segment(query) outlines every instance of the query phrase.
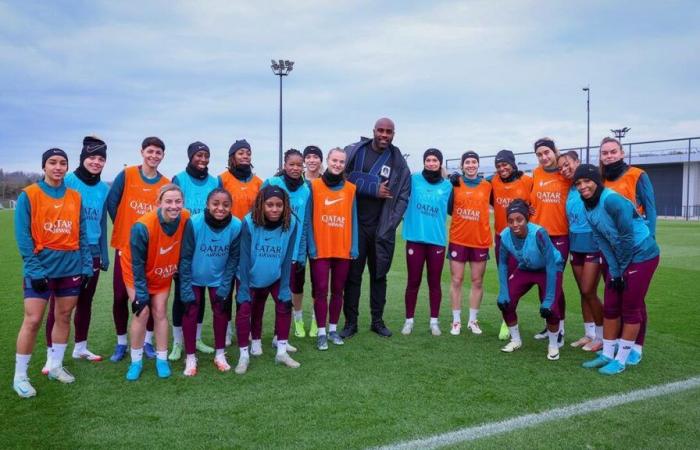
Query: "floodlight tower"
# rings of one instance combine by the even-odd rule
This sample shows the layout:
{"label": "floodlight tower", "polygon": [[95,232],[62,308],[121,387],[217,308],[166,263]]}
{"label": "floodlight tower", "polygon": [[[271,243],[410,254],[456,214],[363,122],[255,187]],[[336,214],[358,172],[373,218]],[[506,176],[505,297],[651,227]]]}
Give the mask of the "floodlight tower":
{"label": "floodlight tower", "polygon": [[590,86],[585,86],[587,87],[582,88],[582,91],[586,92],[587,96],[587,137],[586,158],[586,163],[589,164],[590,162]]}
{"label": "floodlight tower", "polygon": [[283,141],[283,101],[282,99],[283,85],[282,81],[283,77],[288,75],[293,69],[294,61],[280,59],[279,61],[271,60],[271,68],[274,74],[279,77],[279,149],[278,168],[282,169]]}

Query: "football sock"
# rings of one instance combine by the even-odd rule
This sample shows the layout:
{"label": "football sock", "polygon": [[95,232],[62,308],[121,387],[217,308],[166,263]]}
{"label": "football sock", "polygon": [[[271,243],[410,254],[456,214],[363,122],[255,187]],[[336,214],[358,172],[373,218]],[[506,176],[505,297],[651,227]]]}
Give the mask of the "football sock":
{"label": "football sock", "polygon": [[172,328],[173,332],[173,342],[176,344],[183,344],[183,334],[182,327],[173,326]]}
{"label": "football sock", "polygon": [[591,339],[594,339],[596,335],[596,327],[594,322],[584,322],[584,324],[585,336]]}
{"label": "football sock", "polygon": [[318,328],[318,335],[321,336],[325,336],[326,334],[326,328],[324,327],[320,327],[322,328]]}
{"label": "football sock", "polygon": [[153,332],[151,331],[146,331],[145,336],[144,342],[150,344],[152,344]]}
{"label": "football sock", "polygon": [[64,356],[67,344],[63,344],[53,343],[52,348],[50,369],[53,369],[57,368],[62,367],[63,363]]}
{"label": "football sock", "polygon": [[613,340],[603,339],[603,354],[606,358],[613,359],[615,356],[614,350],[616,342],[616,340]]}
{"label": "football sock", "polygon": [[616,360],[624,365],[625,364],[634,344],[634,341],[625,340],[620,338],[620,345],[617,354],[615,358]]}
{"label": "football sock", "polygon": [[142,360],[143,354],[143,348],[136,349],[132,348],[131,349],[131,359],[132,363],[139,362]]}
{"label": "football sock", "polygon": [[293,317],[295,321],[298,321],[303,319],[303,310],[294,310],[293,313]]}
{"label": "football sock", "polygon": [[548,338],[550,347],[558,347],[558,337],[559,333],[558,331],[554,332],[552,332],[548,330],[547,333]]}
{"label": "football sock", "polygon": [[162,360],[167,360],[167,350],[163,351],[156,351],[157,359]]}
{"label": "football sock", "polygon": [[454,323],[457,323],[461,322],[461,310],[452,310],[453,320]]}
{"label": "football sock", "polygon": [[337,330],[337,324],[330,323],[329,326],[329,332],[336,332]]}
{"label": "football sock", "polygon": [[469,321],[472,322],[476,321],[479,310],[479,309],[470,308],[469,311]]}
{"label": "football sock", "polygon": [[32,355],[16,354],[15,378],[16,379],[27,376],[27,372],[30,359]]}
{"label": "football sock", "polygon": [[519,330],[519,326],[516,324],[517,325],[507,327],[511,336],[511,340],[515,342],[522,342]]}
{"label": "football sock", "polygon": [[127,345],[127,335],[125,334],[121,335],[117,335],[117,344],[120,345]]}

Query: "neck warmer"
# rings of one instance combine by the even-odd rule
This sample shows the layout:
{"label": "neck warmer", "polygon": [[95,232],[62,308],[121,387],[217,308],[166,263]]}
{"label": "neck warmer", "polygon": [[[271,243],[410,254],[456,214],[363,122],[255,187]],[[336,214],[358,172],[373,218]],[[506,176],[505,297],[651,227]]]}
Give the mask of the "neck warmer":
{"label": "neck warmer", "polygon": [[519,179],[523,176],[523,172],[518,170],[515,170],[511,172],[511,174],[506,178],[501,178],[502,182],[507,183],[509,183],[515,181]]}
{"label": "neck warmer", "polygon": [[265,219],[265,223],[264,228],[268,230],[273,230],[277,228],[281,227],[283,222],[281,218],[276,221],[272,222],[267,219]]}
{"label": "neck warmer", "polygon": [[186,168],[186,172],[192,177],[199,180],[203,180],[207,178],[208,174],[208,168],[201,170],[197,168],[190,163],[189,163]]}
{"label": "neck warmer", "polygon": [[204,215],[206,224],[213,229],[223,229],[231,223],[232,219],[232,215],[230,214],[223,219],[219,220],[214,217],[209,211],[208,209],[204,209]]}
{"label": "neck warmer", "polygon": [[252,173],[252,169],[250,165],[238,165],[228,170],[234,177],[241,181],[246,181],[250,177]]}
{"label": "neck warmer", "polygon": [[441,169],[435,170],[436,171],[432,171],[425,169],[423,169],[422,174],[426,181],[427,181],[431,184],[436,184],[443,180],[442,173]]}
{"label": "neck warmer", "polygon": [[321,177],[324,183],[329,187],[334,187],[339,185],[344,179],[343,173],[337,174],[338,175],[333,174],[327,169]]}
{"label": "neck warmer", "polygon": [[587,210],[591,210],[595,208],[598,204],[604,187],[600,185],[597,185],[596,190],[592,196],[588,199],[584,199],[582,196],[582,200]]}
{"label": "neck warmer", "polygon": [[101,177],[100,174],[91,174],[82,164],[73,172],[77,177],[87,185],[91,186],[95,185],[100,182]]}
{"label": "neck warmer", "polygon": [[292,178],[285,172],[284,171],[282,175],[285,183],[285,184],[290,191],[294,192],[300,188],[304,183],[304,181],[303,177],[300,177],[296,179]]}
{"label": "neck warmer", "polygon": [[619,161],[603,166],[603,175],[606,180],[611,181],[615,181],[626,172],[628,166],[625,162],[624,159],[620,159]]}

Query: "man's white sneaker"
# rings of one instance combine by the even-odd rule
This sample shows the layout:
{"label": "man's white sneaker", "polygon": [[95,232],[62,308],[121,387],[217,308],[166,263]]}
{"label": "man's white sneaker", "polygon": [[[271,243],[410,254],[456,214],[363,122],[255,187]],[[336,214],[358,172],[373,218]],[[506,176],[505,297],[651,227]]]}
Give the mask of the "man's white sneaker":
{"label": "man's white sneaker", "polygon": [[102,356],[98,355],[95,354],[86,349],[81,352],[77,352],[76,350],[73,350],[72,357],[75,359],[84,359],[88,361],[94,362],[98,362],[103,360]]}
{"label": "man's white sneaker", "polygon": [[51,380],[56,380],[62,383],[67,384],[73,383],[75,381],[75,377],[71,374],[63,367],[59,367],[49,370],[48,377]]}
{"label": "man's white sneaker", "polygon": [[413,327],[413,322],[406,321],[404,324],[402,329],[401,332],[402,335],[409,335],[412,333]]}
{"label": "man's white sneaker", "polygon": [[558,360],[560,355],[559,348],[559,346],[548,346],[548,350],[547,357],[548,360],[553,361]]}
{"label": "man's white sneaker", "polygon": [[473,321],[469,321],[467,327],[473,334],[477,335],[481,335],[482,331],[477,320]]}
{"label": "man's white sneaker", "polygon": [[300,363],[299,363],[290,357],[288,353],[284,352],[286,353],[278,354],[275,357],[275,362],[278,364],[282,364],[290,368],[298,368],[300,367]]}
{"label": "man's white sneaker", "polygon": [[453,322],[451,326],[450,333],[450,334],[455,336],[460,335],[461,331],[461,322]]}
{"label": "man's white sneaker", "polygon": [[28,398],[36,396],[36,391],[33,386],[32,386],[28,377],[24,376],[25,377],[19,377],[14,379],[13,384],[13,388],[20,398]]}
{"label": "man's white sneaker", "polygon": [[249,365],[249,358],[245,357],[241,357],[238,362],[234,370],[235,374],[242,375],[246,373]]}
{"label": "man's white sneaker", "polygon": [[522,346],[522,342],[520,341],[515,341],[511,340],[511,341],[507,343],[504,347],[501,348],[501,351],[507,353],[511,353],[521,348]]}
{"label": "man's white sneaker", "polygon": [[438,324],[435,323],[430,325],[430,331],[433,337],[434,336],[441,336],[441,331]]}

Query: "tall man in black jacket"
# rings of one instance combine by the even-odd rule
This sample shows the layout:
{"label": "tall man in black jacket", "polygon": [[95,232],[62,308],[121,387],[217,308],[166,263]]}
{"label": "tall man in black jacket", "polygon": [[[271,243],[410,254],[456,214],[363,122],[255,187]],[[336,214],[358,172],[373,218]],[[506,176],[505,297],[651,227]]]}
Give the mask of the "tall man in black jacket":
{"label": "tall man in black jacket", "polygon": [[346,171],[349,180],[355,184],[358,215],[358,259],[352,260],[344,294],[344,306],[345,326],[340,335],[346,339],[357,333],[359,300],[365,263],[369,266],[370,284],[370,306],[372,319],[371,330],[381,336],[389,338],[392,334],[383,321],[383,313],[386,300],[387,277],[394,253],[396,230],[403,217],[410,195],[410,171],[400,149],[392,145],[395,129],[394,122],[387,118],[382,118],[376,121],[373,132],[373,139],[362,138],[359,142],[346,146],[347,160]]}

